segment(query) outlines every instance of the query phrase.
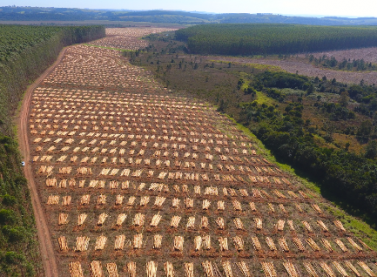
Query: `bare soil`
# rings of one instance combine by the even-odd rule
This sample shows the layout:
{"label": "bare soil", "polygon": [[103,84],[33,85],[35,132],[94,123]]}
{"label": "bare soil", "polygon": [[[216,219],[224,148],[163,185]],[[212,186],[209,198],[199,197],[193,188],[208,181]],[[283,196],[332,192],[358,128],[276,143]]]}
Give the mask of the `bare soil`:
{"label": "bare soil", "polygon": [[233,57],[217,56],[209,56],[208,59],[211,60],[220,60],[228,62],[235,62],[247,64],[253,63],[257,64],[277,66],[286,71],[290,73],[303,75],[311,77],[317,77],[321,78],[325,75],[327,79],[331,79],[335,78],[338,82],[349,83],[354,83],[359,84],[362,79],[366,83],[372,85],[377,83],[377,72],[375,71],[352,72],[319,68],[318,68],[307,62],[302,60],[304,58],[283,60],[268,58],[265,59],[261,58]]}

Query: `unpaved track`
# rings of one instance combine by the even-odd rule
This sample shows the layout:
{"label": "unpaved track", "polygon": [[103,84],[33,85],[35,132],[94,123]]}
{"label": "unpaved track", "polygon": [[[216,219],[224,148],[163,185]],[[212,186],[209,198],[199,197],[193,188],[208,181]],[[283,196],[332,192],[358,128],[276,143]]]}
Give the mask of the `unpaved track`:
{"label": "unpaved track", "polygon": [[58,269],[53,246],[45,215],[41,204],[30,163],[31,159],[28,139],[27,124],[29,109],[32,93],[37,86],[50,74],[61,61],[67,49],[65,47],[60,53],[57,59],[52,66],[51,66],[27,89],[23,100],[19,117],[17,121],[18,131],[18,139],[20,147],[20,150],[26,164],[24,168],[24,172],[25,176],[28,181],[28,185],[31,195],[32,204],[35,218],[41,255],[45,274],[46,277],[53,277],[58,276]]}

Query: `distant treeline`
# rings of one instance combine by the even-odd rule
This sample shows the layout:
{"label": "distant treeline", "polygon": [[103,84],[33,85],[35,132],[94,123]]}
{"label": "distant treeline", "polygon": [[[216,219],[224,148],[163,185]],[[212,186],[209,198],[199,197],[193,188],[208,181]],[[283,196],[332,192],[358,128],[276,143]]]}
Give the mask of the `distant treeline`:
{"label": "distant treeline", "polygon": [[176,37],[178,40],[187,41],[189,50],[193,53],[202,54],[245,55],[285,54],[333,50],[377,46],[377,28],[371,27],[331,27],[277,24],[208,24],[206,25],[199,25],[176,31]]}
{"label": "distant treeline", "polygon": [[268,23],[291,24],[318,25],[377,25],[377,18],[353,18],[331,17],[318,18],[310,17],[288,16],[260,13],[256,14],[242,13],[231,13],[217,14],[179,11],[154,10],[146,11],[118,10],[93,10],[87,9],[32,7],[5,6],[0,8],[0,21],[74,21],[95,20],[118,21],[146,22],[155,23],[186,24],[223,23]]}
{"label": "distant treeline", "polygon": [[18,150],[18,144],[14,137],[13,116],[25,90],[28,84],[37,78],[47,67],[51,65],[64,46],[96,39],[105,36],[105,29],[99,26],[85,27],[43,27],[21,26],[0,26],[0,276],[45,276],[41,270],[41,258],[38,251],[39,247],[35,240],[36,234],[34,217],[27,182],[22,173],[21,166],[21,157]]}

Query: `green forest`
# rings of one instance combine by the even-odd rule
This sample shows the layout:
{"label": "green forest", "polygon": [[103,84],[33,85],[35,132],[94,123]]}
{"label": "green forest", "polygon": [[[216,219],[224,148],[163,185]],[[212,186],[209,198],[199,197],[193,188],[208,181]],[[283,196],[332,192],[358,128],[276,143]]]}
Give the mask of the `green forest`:
{"label": "green forest", "polygon": [[246,55],[288,54],[341,49],[346,49],[377,46],[377,28],[373,27],[348,27],[312,26],[279,24],[208,24],[204,25],[199,25],[176,31],[176,39],[187,42],[189,51],[196,54]]}
{"label": "green forest", "polygon": [[43,272],[36,235],[36,229],[27,182],[23,175],[21,168],[21,159],[14,129],[13,118],[26,87],[53,63],[64,46],[96,39],[105,36],[105,29],[99,26],[85,27],[43,27],[21,26],[6,26],[0,25],[0,276],[42,276]]}
{"label": "green forest", "polygon": [[136,65],[142,66],[153,72],[165,85],[169,89],[208,101],[218,107],[218,111],[225,113],[247,128],[260,139],[275,156],[279,162],[292,166],[297,174],[314,182],[321,188],[322,195],[333,201],[352,214],[361,217],[377,229],[377,87],[363,83],[351,85],[340,83],[333,79],[329,80],[324,76],[313,78],[289,73],[277,68],[261,65],[248,65],[229,62],[214,61],[208,56],[187,54],[187,45],[164,36],[150,36],[151,45],[144,50],[131,55],[130,59]]}

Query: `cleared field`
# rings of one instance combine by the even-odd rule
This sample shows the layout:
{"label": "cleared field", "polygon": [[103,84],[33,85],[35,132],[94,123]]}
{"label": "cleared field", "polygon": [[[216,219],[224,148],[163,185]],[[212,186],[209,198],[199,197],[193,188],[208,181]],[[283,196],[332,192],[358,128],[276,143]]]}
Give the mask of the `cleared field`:
{"label": "cleared field", "polygon": [[306,61],[303,61],[303,56],[298,59],[294,58],[284,60],[268,58],[265,59],[261,58],[234,57],[216,56],[208,56],[207,58],[210,60],[221,60],[225,62],[235,62],[245,64],[256,64],[277,66],[286,71],[290,73],[296,73],[307,76],[312,77],[317,77],[321,78],[325,75],[329,79],[335,78],[338,82],[349,83],[354,83],[359,84],[362,79],[364,82],[371,85],[376,84],[377,72],[373,71],[353,72],[344,71],[318,68],[314,66]]}
{"label": "cleared field", "polygon": [[302,58],[303,58],[307,55],[312,55],[317,58],[323,57],[325,55],[328,57],[333,57],[340,62],[344,59],[349,60],[359,60],[363,59],[366,62],[377,63],[377,47],[370,47],[366,48],[354,49],[345,50],[331,51],[321,52],[317,52],[309,53],[305,55],[297,55]]}
{"label": "cleared field", "polygon": [[136,50],[148,46],[148,42],[140,39],[144,36],[155,33],[165,32],[178,30],[171,28],[107,28],[106,31],[106,37],[92,42],[89,44],[105,47],[109,47],[130,50]]}
{"label": "cleared field", "polygon": [[[377,272],[376,253],[346,230],[341,223],[326,212],[326,201],[309,192],[293,178],[257,154],[255,145],[228,120],[205,103],[169,93],[161,87],[144,71],[127,63],[117,51],[79,45],[68,49],[61,64],[33,94],[29,116],[29,137],[34,175],[50,227],[61,276],[295,276],[374,276]],[[133,37],[142,37],[136,32]]]}

